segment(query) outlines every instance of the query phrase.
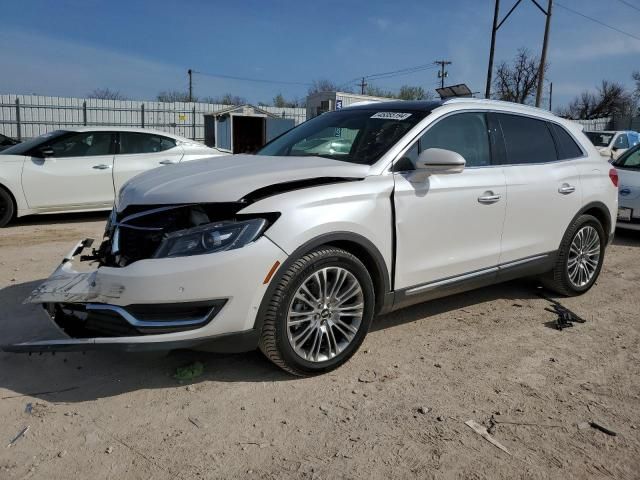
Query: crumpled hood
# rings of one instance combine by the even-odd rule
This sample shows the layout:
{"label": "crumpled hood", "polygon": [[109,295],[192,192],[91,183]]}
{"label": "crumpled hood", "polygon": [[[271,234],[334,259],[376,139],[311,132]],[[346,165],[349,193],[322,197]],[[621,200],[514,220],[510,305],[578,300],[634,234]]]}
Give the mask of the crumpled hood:
{"label": "crumpled hood", "polygon": [[318,157],[278,157],[239,154],[215,157],[166,166],[147,171],[133,178],[122,187],[117,199],[117,208],[120,212],[130,205],[145,205],[221,202],[233,202],[258,189],[276,184],[323,177],[360,179],[366,177],[370,169],[369,165],[361,165]]}

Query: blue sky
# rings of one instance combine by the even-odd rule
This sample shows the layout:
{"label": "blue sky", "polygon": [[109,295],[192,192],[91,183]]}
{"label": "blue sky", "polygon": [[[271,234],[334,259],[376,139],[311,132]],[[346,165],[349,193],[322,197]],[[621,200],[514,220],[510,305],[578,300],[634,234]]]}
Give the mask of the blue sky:
{"label": "blue sky", "polygon": [[[494,0],[317,0],[155,1],[87,0],[4,0],[0,41],[2,48],[0,92],[83,97],[96,87],[114,88],[133,99],[153,99],[160,90],[186,90],[188,67],[203,73],[194,75],[194,94],[214,97],[228,92],[246,97],[250,102],[267,101],[281,91],[286,97],[305,97],[306,85],[281,85],[217,78],[204,73],[307,83],[323,77],[341,84],[360,76],[430,63],[439,58],[450,59],[449,83],[466,83],[475,91],[484,91]],[[640,69],[640,41],[619,34],[556,6],[551,29],[548,78],[554,83],[554,105],[562,105],[583,89],[593,88],[603,77],[631,86],[631,71]],[[525,0],[498,32],[496,61],[511,58],[521,46],[539,54],[545,19],[530,0]],[[633,34],[639,34],[640,12],[616,0],[558,0],[562,4]],[[437,84],[436,69],[380,80],[375,85],[393,90],[407,83],[433,89]],[[501,0],[503,15],[516,0]],[[639,8],[640,0],[627,0]]]}

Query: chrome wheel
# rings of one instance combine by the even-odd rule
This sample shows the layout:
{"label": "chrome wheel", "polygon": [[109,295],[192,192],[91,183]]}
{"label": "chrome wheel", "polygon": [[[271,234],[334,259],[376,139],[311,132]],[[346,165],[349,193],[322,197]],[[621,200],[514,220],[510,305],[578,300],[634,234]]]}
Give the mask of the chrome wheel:
{"label": "chrome wheel", "polygon": [[347,348],[358,332],[362,321],[364,309],[364,296],[361,284],[349,270],[341,267],[327,267],[315,271],[305,279],[295,293],[289,307],[287,317],[287,334],[289,343],[297,355],[309,362],[322,362],[334,358]]}
{"label": "chrome wheel", "polygon": [[597,231],[593,226],[587,225],[578,230],[575,235],[571,244],[567,262],[567,269],[569,278],[572,284],[576,287],[583,287],[588,284],[593,278],[598,268],[601,254],[601,241]]}

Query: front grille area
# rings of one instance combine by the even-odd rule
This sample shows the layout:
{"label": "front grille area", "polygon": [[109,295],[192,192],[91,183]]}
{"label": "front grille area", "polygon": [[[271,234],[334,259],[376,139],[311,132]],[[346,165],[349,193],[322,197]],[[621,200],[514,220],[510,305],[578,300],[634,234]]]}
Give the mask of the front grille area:
{"label": "front grille area", "polygon": [[114,337],[123,337],[176,332],[196,329],[205,326],[214,319],[226,303],[227,299],[198,302],[187,302],[171,304],[138,304],[125,307],[103,304],[71,304],[67,303],[45,304],[45,308],[56,324],[68,335],[73,338]]}

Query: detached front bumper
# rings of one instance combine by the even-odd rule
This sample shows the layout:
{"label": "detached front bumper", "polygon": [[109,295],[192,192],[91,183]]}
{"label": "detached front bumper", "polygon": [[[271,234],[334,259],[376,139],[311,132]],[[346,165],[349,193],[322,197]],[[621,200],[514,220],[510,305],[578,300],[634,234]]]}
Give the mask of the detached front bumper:
{"label": "detached front bumper", "polygon": [[61,338],[35,341],[3,346],[2,350],[16,352],[109,349],[130,351],[196,348],[222,352],[248,351],[257,347],[259,331],[255,330],[256,315],[268,284],[265,280],[276,262],[284,263],[285,253],[264,236],[253,243],[235,250],[188,257],[140,260],[122,268],[102,267],[79,272],[77,258],[91,243],[87,240],[78,243],[48,279],[32,292],[25,302],[43,304],[43,310],[61,331]]}

